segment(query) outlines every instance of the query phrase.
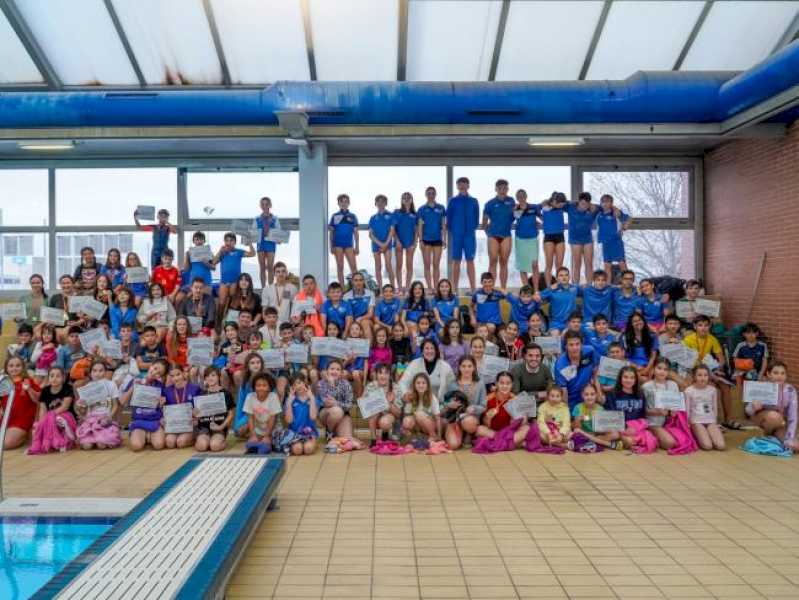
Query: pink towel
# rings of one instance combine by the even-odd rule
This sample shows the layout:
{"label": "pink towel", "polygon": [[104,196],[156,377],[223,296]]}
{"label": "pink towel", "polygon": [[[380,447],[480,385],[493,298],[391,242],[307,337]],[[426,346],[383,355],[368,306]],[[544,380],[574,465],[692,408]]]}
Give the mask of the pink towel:
{"label": "pink towel", "polygon": [[428,455],[433,455],[448,454],[452,452],[445,441],[439,440],[440,441],[431,442],[429,448],[424,453]]}
{"label": "pink towel", "polygon": [[563,454],[566,449],[554,446],[547,446],[541,443],[540,432],[537,423],[533,422],[530,426],[524,444],[525,449],[530,452],[553,454]]}
{"label": "pink towel", "polygon": [[[32,455],[45,454],[51,451],[64,451],[72,448],[75,435],[76,423],[71,413],[65,412],[57,416],[54,411],[48,411],[41,420],[34,425],[31,444],[27,453]],[[58,419],[68,429],[69,435],[58,425]]]}
{"label": "pink towel", "polygon": [[648,424],[646,419],[636,419],[626,421],[627,430],[623,434],[633,439],[633,446],[632,450],[637,454],[644,454],[656,452],[658,445],[657,439],[648,429]]}
{"label": "pink towel", "polygon": [[377,441],[375,445],[368,450],[371,452],[380,455],[402,455],[410,453],[414,451],[412,447],[403,446],[395,441]]}
{"label": "pink towel", "polygon": [[497,432],[493,438],[489,438],[485,437],[479,438],[472,448],[472,452],[481,454],[501,452],[514,450],[516,447],[514,440],[514,435],[521,425],[522,419],[515,419],[511,424]]}
{"label": "pink towel", "polygon": [[689,425],[687,415],[685,411],[679,411],[671,415],[663,427],[675,439],[676,445],[668,451],[668,455],[679,455],[688,454],[698,451],[698,446]]}

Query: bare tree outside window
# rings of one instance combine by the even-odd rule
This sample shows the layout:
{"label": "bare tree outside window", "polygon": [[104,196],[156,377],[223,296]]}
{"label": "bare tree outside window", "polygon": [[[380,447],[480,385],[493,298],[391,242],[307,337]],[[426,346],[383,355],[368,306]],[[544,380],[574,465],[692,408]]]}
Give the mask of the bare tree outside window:
{"label": "bare tree outside window", "polygon": [[[662,219],[685,219],[689,218],[690,186],[689,172],[680,171],[637,171],[633,172],[586,172],[584,176],[584,188],[589,191],[597,203],[603,193],[612,195],[616,206],[633,218]],[[668,275],[686,278],[694,275],[693,230],[650,229],[646,230],[630,230],[623,235],[628,266],[641,277]],[[597,257],[598,267],[601,263],[601,250]]]}

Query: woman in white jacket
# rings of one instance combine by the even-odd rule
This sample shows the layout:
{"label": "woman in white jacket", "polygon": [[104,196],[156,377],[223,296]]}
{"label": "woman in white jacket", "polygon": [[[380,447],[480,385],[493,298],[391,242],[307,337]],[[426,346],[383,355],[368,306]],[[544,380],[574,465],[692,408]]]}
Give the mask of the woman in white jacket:
{"label": "woman in white jacket", "polygon": [[410,391],[413,379],[417,373],[426,373],[430,379],[431,391],[436,398],[440,398],[449,385],[454,379],[454,374],[449,364],[444,360],[440,358],[439,350],[437,344],[431,340],[426,340],[421,344],[422,356],[410,362],[404,372],[399,382],[400,396]]}

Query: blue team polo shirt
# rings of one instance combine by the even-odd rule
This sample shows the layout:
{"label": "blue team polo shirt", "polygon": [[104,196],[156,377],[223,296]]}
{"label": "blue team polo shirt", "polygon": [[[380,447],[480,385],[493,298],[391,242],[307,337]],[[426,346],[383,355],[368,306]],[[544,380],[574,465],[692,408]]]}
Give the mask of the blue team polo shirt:
{"label": "blue team polo shirt", "polygon": [[236,283],[241,273],[241,264],[245,253],[243,249],[235,248],[232,250],[221,253],[220,266],[220,279],[222,284],[229,284]]}
{"label": "blue team polo shirt", "polygon": [[447,229],[452,235],[467,234],[473,234],[479,226],[479,204],[476,198],[466,195],[459,194],[449,199],[446,211],[446,221]]}
{"label": "blue team polo shirt", "polygon": [[584,244],[593,243],[592,230],[596,216],[596,212],[591,209],[584,211],[579,210],[576,203],[571,203],[567,205],[569,242],[575,244]]}
{"label": "blue team polo shirt", "polygon": [[528,320],[531,314],[539,310],[541,304],[533,300],[526,304],[521,301],[520,297],[510,294],[506,294],[506,300],[511,304],[511,320],[517,323],[521,334],[527,333],[528,327]]}
{"label": "blue team polo shirt", "polygon": [[516,221],[516,237],[522,239],[528,239],[537,238],[538,234],[538,224],[537,220],[541,215],[540,207],[536,205],[532,205],[528,204],[524,209],[518,209],[514,211],[514,217]]}
{"label": "blue team polo shirt", "polygon": [[394,222],[394,216],[389,211],[383,211],[375,214],[371,217],[368,224],[374,235],[381,243],[385,242],[388,238]]}
{"label": "blue team polo shirt", "polygon": [[581,394],[583,388],[591,382],[595,370],[598,365],[598,357],[595,351],[590,347],[583,346],[579,362],[575,368],[571,363],[567,354],[563,353],[557,360],[554,367],[555,382],[558,386],[567,388],[568,400],[570,411],[582,401]]}
{"label": "blue team polo shirt", "polygon": [[621,225],[629,220],[629,216],[622,212],[620,219],[617,219],[613,211],[605,212],[600,208],[596,216],[597,230],[597,242],[602,243],[610,241],[618,237]]}
{"label": "blue team polo shirt", "polygon": [[502,320],[499,301],[505,298],[504,294],[495,290],[488,293],[481,289],[473,293],[472,300],[476,307],[476,318],[478,323],[485,323],[502,324]]}
{"label": "blue team polo shirt", "polygon": [[589,331],[586,335],[586,341],[595,351],[600,356],[607,356],[608,350],[611,343],[618,341],[618,337],[610,332],[606,333],[605,336],[600,336],[594,331]]}
{"label": "blue team polo shirt", "polygon": [[350,290],[343,295],[343,301],[349,304],[352,316],[356,319],[366,315],[370,307],[374,305],[374,296],[371,290],[365,289],[363,293],[359,295],[355,294],[354,290]]}
{"label": "blue team polo shirt", "polygon": [[410,246],[413,242],[418,220],[418,215],[414,212],[405,212],[397,209],[394,213],[394,225],[397,236],[401,245],[405,247]]}
{"label": "blue team polo shirt", "polygon": [[330,226],[334,228],[333,247],[348,248],[353,247],[353,235],[358,226],[358,222],[357,218],[354,214],[348,211],[339,211],[333,214],[330,221]]}
{"label": "blue team polo shirt", "polygon": [[405,302],[403,308],[406,312],[406,319],[412,322],[418,322],[419,318],[424,314],[429,313],[430,309],[427,299],[425,297],[420,301],[414,301],[409,297]]}
{"label": "blue team polo shirt", "polygon": [[401,305],[399,298],[394,298],[391,302],[387,302],[381,299],[375,306],[375,317],[381,322],[386,324],[393,325],[400,311]]}
{"label": "blue team polo shirt", "polygon": [[334,306],[332,302],[328,299],[322,305],[321,312],[325,317],[328,323],[329,321],[335,322],[340,327],[343,333],[347,317],[352,317],[352,311],[349,303],[343,300],[339,302],[339,304]]}
{"label": "blue team polo shirt", "polygon": [[635,289],[632,290],[631,296],[625,296],[620,288],[614,288],[613,299],[613,316],[612,323],[618,326],[624,326],[629,318],[635,311],[638,307],[640,297]]}
{"label": "blue team polo shirt", "polygon": [[656,294],[655,295],[654,301],[644,296],[640,296],[638,306],[641,311],[642,312],[647,323],[654,323],[658,324],[663,322],[664,318],[664,312],[665,304],[663,303],[660,295]]}
{"label": "blue team polo shirt", "polygon": [[445,207],[441,203],[436,203],[432,206],[428,203],[426,203],[418,209],[417,213],[419,218],[423,223],[422,230],[422,241],[427,242],[435,242],[442,241],[441,227],[446,211]]}
{"label": "blue team polo shirt", "polygon": [[543,301],[550,303],[549,315],[551,328],[563,329],[568,320],[569,315],[575,311],[577,305],[576,301],[579,291],[578,286],[574,285],[564,286],[559,283],[557,288],[547,288],[541,291],[540,295]]}
{"label": "blue team polo shirt", "polygon": [[433,300],[434,308],[438,310],[439,316],[444,323],[454,318],[454,310],[460,305],[460,301],[457,296],[453,296],[450,300]]}
{"label": "blue team polo shirt", "polygon": [[553,208],[547,205],[541,205],[540,209],[543,222],[543,230],[545,234],[562,234],[565,229],[565,223],[564,216],[565,212],[564,208]]}
{"label": "blue team polo shirt", "polygon": [[582,307],[584,323],[591,323],[597,314],[602,314],[610,321],[612,317],[612,303],[614,292],[614,287],[608,286],[601,290],[590,285],[580,288],[580,294],[583,299],[583,305]]}
{"label": "blue team polo shirt", "polygon": [[509,237],[511,234],[511,228],[514,218],[515,201],[510,197],[507,196],[503,199],[496,197],[488,201],[484,207],[483,214],[490,219],[487,235],[494,237]]}

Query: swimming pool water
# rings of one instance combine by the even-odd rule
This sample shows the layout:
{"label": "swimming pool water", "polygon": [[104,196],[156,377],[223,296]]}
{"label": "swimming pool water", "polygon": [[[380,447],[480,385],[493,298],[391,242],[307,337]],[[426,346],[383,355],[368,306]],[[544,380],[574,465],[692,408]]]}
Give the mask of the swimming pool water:
{"label": "swimming pool water", "polygon": [[106,518],[0,518],[0,600],[24,600],[30,597],[66,565],[113,525],[114,519]]}

